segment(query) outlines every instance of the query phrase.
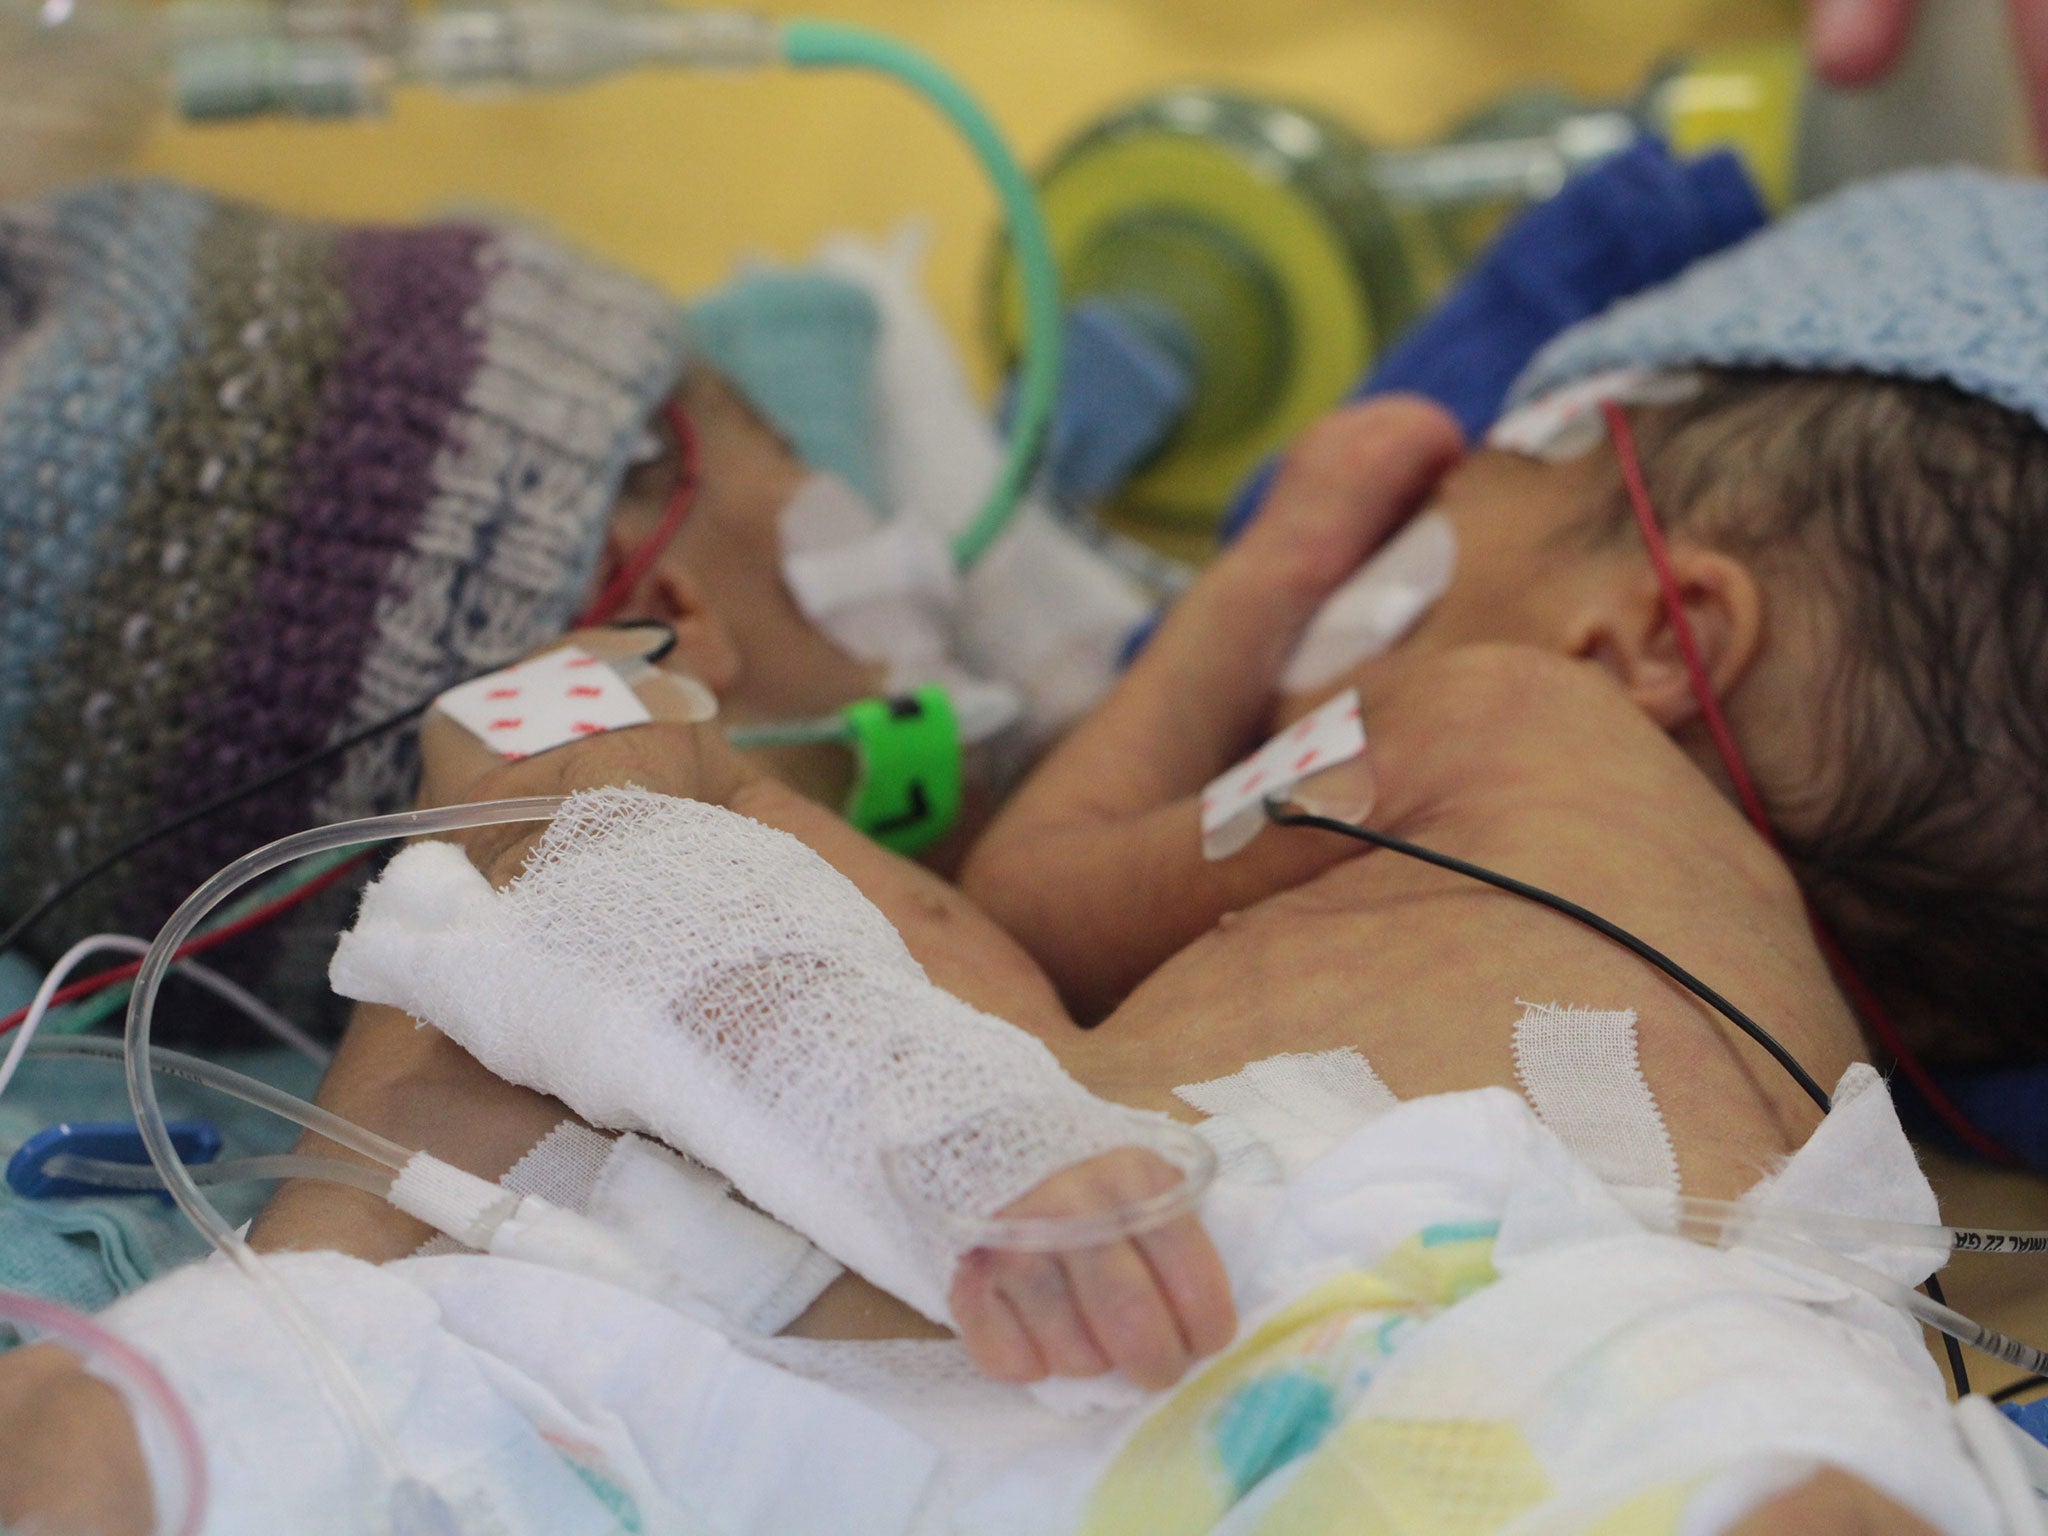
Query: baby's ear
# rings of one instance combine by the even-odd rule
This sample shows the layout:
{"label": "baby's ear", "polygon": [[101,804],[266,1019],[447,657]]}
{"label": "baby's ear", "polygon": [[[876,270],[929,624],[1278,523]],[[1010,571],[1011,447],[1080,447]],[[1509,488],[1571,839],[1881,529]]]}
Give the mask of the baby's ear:
{"label": "baby's ear", "polygon": [[[722,699],[738,680],[742,665],[739,648],[729,627],[679,560],[668,558],[657,560],[638,581],[612,617],[613,623],[641,619],[657,621],[669,627],[676,636],[675,653],[686,669]],[[636,546],[615,528],[607,539],[597,591],[605,589]]]}
{"label": "baby's ear", "polygon": [[[1702,713],[1673,618],[1653,568],[1645,560],[1618,563],[1611,579],[1598,584],[1578,611],[1566,643],[1570,654],[1605,667],[1644,711],[1667,731],[1675,731]],[[1700,545],[1677,543],[1669,551],[1679,599],[1713,697],[1724,700],[1738,685],[1758,656],[1763,637],[1763,593],[1752,569],[1737,557]]]}

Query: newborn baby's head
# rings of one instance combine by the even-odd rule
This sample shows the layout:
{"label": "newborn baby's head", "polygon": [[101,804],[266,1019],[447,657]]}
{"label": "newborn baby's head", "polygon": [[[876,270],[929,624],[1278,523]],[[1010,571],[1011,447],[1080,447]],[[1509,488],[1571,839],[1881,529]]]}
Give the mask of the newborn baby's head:
{"label": "newborn baby's head", "polygon": [[2045,1054],[2037,1000],[2048,975],[2048,418],[2048,186],[1955,169],[1862,183],[1562,335],[1526,370],[1492,445],[1454,467],[1406,543],[1406,587],[1358,600],[1413,628],[1360,676],[1460,642],[1507,639],[1558,651],[1604,669],[1713,776],[1726,777],[1707,736],[1597,401],[1621,390],[1653,506],[1669,537],[1681,600],[1738,744],[1807,895],[1922,1054],[1939,1065],[2009,1062]]}

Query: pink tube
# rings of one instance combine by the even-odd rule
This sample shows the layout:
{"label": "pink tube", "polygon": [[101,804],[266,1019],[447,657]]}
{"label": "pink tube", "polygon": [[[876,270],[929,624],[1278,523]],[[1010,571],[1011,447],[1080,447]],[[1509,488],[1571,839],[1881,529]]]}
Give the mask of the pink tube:
{"label": "pink tube", "polygon": [[174,1443],[183,1475],[181,1488],[151,1490],[157,1505],[155,1529],[170,1536],[199,1536],[207,1505],[207,1475],[202,1447],[194,1422],[161,1373],[134,1348],[86,1315],[56,1303],[0,1288],[0,1320],[69,1345],[86,1358],[102,1361],[155,1410]]}

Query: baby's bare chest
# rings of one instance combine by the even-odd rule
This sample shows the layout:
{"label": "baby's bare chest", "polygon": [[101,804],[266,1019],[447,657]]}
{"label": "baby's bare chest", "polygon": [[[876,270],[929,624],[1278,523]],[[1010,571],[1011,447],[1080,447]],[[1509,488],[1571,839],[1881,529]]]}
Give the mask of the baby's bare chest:
{"label": "baby's bare chest", "polygon": [[[1514,1034],[1529,1002],[1636,1013],[1642,1068],[1665,1111],[1690,1187],[1737,1193],[1766,1162],[1804,1139],[1798,1096],[1751,1044],[1635,956],[1571,919],[1457,876],[1370,854],[1310,884],[1227,919],[1154,972],[1094,1034],[1075,1070],[1099,1090],[1144,1107],[1187,1113],[1172,1096],[1174,1086],[1225,1076],[1273,1055],[1355,1048],[1400,1099],[1493,1086],[1517,1087]],[[1832,993],[1804,998],[1785,978],[1706,959],[1714,981],[1778,1020],[1796,1051],[1830,1084],[1854,1051],[1853,1034],[1844,1034]],[[1715,912],[1692,906],[1693,931],[1743,926],[1754,914]],[[1676,932],[1657,914],[1624,911],[1661,938]],[[1711,958],[1730,951],[1718,942],[1700,951]]]}

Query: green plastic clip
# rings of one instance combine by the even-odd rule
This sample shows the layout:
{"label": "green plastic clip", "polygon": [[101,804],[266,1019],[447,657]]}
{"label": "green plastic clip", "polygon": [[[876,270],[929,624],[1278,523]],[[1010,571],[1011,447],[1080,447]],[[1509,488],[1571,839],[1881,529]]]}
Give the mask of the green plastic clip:
{"label": "green plastic clip", "polygon": [[941,687],[926,685],[909,694],[857,701],[841,713],[851,732],[857,760],[856,777],[846,808],[847,819],[868,836],[899,853],[914,856],[942,838],[957,821],[963,798],[963,760],[957,717],[949,697]]}

